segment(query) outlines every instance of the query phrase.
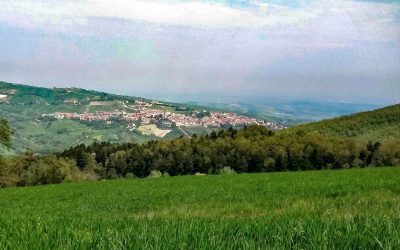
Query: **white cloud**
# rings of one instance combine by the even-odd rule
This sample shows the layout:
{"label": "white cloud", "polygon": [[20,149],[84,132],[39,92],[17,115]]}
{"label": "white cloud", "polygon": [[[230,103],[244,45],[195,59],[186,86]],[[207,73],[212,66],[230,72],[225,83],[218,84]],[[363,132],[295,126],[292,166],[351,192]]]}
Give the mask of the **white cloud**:
{"label": "white cloud", "polygon": [[[105,84],[115,82],[123,88],[163,93],[169,89],[176,89],[182,92],[212,90],[219,89],[221,94],[226,94],[226,86],[239,95],[247,91],[257,94],[263,91],[289,92],[301,89],[305,93],[322,93],[326,86],[341,86],[352,83],[388,86],[388,82],[398,85],[400,46],[392,45],[400,42],[400,24],[393,19],[400,9],[400,5],[391,4],[341,0],[330,1],[324,0],[314,1],[298,8],[266,4],[259,0],[248,0],[255,4],[248,8],[231,7],[226,5],[191,1],[157,0],[130,1],[126,0],[35,0],[0,0],[0,74],[3,78],[39,82],[68,82]],[[46,32],[14,31],[15,26]],[[134,45],[137,39],[150,42],[151,46],[144,44]],[[145,60],[150,53],[155,53],[154,60]],[[318,91],[313,91],[310,84],[320,86]],[[395,92],[399,88],[390,87]],[[136,82],[135,88],[130,85]]]}
{"label": "white cloud", "polygon": [[[36,28],[47,30],[69,32],[87,27],[95,22],[94,20],[109,18],[116,20],[125,20],[160,25],[170,25],[178,27],[207,28],[229,28],[258,29],[269,37],[279,36],[285,33],[291,36],[299,36],[305,39],[313,38],[316,48],[325,47],[342,47],[352,41],[387,41],[399,39],[400,33],[400,25],[393,20],[400,10],[400,5],[380,3],[341,0],[331,1],[315,1],[308,5],[297,8],[291,8],[281,5],[268,4],[260,1],[251,1],[256,8],[234,8],[226,5],[192,1],[130,0],[27,0],[1,0],[0,5],[0,21],[21,27]],[[299,44],[298,47],[313,47],[313,44]]]}
{"label": "white cloud", "polygon": [[319,10],[293,10],[283,7],[277,8],[276,6],[264,5],[260,6],[259,11],[255,11],[233,8],[225,5],[191,1],[189,2],[177,2],[175,3],[158,1],[126,0],[102,0],[72,1],[30,1],[26,0],[18,1],[5,0],[0,2],[0,20],[16,24],[24,25],[47,24],[55,25],[84,24],[92,17],[106,18],[118,18],[160,24],[199,27],[206,27],[227,28],[231,27],[250,28],[257,28],[267,26],[303,24],[318,15]]}

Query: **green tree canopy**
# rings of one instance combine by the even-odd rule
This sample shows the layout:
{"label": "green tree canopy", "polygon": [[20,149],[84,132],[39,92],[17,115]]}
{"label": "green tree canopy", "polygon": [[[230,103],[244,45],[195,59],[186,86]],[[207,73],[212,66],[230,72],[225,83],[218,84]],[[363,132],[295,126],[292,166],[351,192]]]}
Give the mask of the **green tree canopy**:
{"label": "green tree canopy", "polygon": [[7,120],[3,118],[0,118],[0,145],[3,145],[7,147],[7,148],[11,147],[11,139],[12,131],[9,126],[9,124]]}

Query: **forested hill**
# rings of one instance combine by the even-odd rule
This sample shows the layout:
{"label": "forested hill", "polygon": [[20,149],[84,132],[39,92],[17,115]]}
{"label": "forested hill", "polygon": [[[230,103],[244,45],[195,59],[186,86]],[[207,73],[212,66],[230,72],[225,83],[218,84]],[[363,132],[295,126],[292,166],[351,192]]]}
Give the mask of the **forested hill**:
{"label": "forested hill", "polygon": [[[58,153],[45,156],[36,156],[32,154],[26,154],[8,158],[0,172],[0,187],[45,184],[85,179],[106,179],[157,176],[228,173],[289,171],[304,170],[354,168],[370,166],[400,166],[400,146],[398,134],[399,118],[399,105],[380,110],[303,126],[275,133],[264,126],[257,125],[244,127],[238,130],[231,128],[217,130],[205,135],[183,136],[168,140],[151,140],[141,144],[132,142],[126,143],[95,142],[89,145],[83,143]],[[384,140],[372,137],[374,132],[388,139]],[[353,131],[352,138],[340,131]],[[371,136],[371,141],[358,140],[367,136]],[[327,136],[323,134],[340,135],[338,136]]]}
{"label": "forested hill", "polygon": [[302,130],[306,132],[317,132],[324,135],[343,137],[349,137],[368,140],[378,141],[396,139],[400,139],[400,104],[390,106],[372,111],[364,112],[355,114],[308,124],[301,125],[288,130],[291,131],[297,131]]}

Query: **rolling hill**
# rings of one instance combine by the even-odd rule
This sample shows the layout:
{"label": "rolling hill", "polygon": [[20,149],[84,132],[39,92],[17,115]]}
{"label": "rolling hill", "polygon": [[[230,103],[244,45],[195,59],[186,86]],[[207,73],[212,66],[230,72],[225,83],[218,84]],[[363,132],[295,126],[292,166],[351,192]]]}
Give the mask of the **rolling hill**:
{"label": "rolling hill", "polygon": [[338,137],[344,137],[355,138],[363,140],[367,140],[378,141],[400,139],[400,104],[398,104],[379,109],[340,117],[302,125],[290,129],[290,131],[297,131],[302,130],[306,132],[317,132],[323,135]]}
{"label": "rolling hill", "polygon": [[[133,141],[140,143],[159,138],[153,134],[144,134],[138,129],[127,129],[127,123],[116,118],[108,124],[103,121],[96,121],[90,122],[77,119],[56,119],[52,116],[45,116],[58,112],[82,114],[82,113],[109,112],[132,112],[131,108],[127,106],[136,102],[150,103],[153,101],[143,98],[117,95],[77,88],[52,88],[52,89],[0,82],[0,117],[7,118],[15,132],[11,152],[0,148],[0,152],[7,154],[22,153],[26,151],[45,153],[49,153],[82,143],[91,143],[95,141],[128,142]],[[187,114],[198,110],[206,110],[211,111],[215,109],[164,102],[156,102],[151,108],[183,114]],[[163,139],[173,138],[184,134],[179,128],[171,128],[169,133]],[[188,133],[203,133],[211,131],[203,127],[192,127],[184,130]]]}
{"label": "rolling hill", "polygon": [[[0,117],[7,118],[15,132],[11,151],[0,148],[0,153],[11,154],[29,152],[46,154],[61,150],[81,143],[90,144],[94,142],[105,141],[117,143],[130,142],[142,143],[150,140],[167,139],[195,134],[204,134],[210,132],[214,129],[226,126],[235,126],[239,127],[245,124],[264,123],[264,121],[252,118],[235,113],[228,113],[217,108],[204,107],[193,104],[181,104],[156,101],[138,97],[124,96],[77,88],[44,88],[4,82],[0,82]],[[269,123],[273,128],[276,123]]]}

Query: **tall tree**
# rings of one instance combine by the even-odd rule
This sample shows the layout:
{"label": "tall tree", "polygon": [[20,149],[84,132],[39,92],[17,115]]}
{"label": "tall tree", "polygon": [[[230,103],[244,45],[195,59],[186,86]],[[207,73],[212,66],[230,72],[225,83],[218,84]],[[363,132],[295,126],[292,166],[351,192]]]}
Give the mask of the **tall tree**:
{"label": "tall tree", "polygon": [[[12,131],[9,126],[8,122],[6,119],[0,118],[0,148],[4,145],[7,149],[11,147],[11,139]],[[0,153],[0,179],[4,174],[5,171],[6,173],[6,168],[4,160]],[[5,185],[1,179],[0,182],[0,187],[5,186]]]}
{"label": "tall tree", "polygon": [[10,148],[11,146],[11,141],[12,131],[7,120],[3,118],[0,118],[0,145],[4,145],[5,147]]}

